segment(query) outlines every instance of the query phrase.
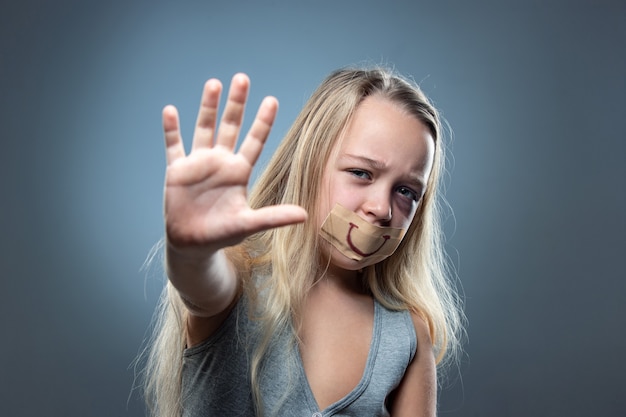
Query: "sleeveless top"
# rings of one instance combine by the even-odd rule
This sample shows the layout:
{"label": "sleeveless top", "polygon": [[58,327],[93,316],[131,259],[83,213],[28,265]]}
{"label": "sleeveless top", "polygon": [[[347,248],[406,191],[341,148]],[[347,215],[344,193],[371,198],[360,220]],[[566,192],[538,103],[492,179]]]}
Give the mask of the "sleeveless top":
{"label": "sleeveless top", "polygon": [[[319,409],[307,380],[297,344],[288,332],[273,337],[258,377],[262,401],[263,416],[316,417],[347,416],[367,417],[372,416],[389,416],[386,401],[388,396],[399,384],[408,366],[416,353],[417,338],[409,311],[390,311],[375,300],[373,332],[368,357],[362,378],[355,388],[345,397],[323,410]],[[182,395],[183,417],[197,417],[220,416],[228,417],[256,415],[251,391],[250,365],[255,346],[258,341],[258,323],[251,319],[248,310],[248,302],[242,297],[221,326],[208,340],[183,352]]]}

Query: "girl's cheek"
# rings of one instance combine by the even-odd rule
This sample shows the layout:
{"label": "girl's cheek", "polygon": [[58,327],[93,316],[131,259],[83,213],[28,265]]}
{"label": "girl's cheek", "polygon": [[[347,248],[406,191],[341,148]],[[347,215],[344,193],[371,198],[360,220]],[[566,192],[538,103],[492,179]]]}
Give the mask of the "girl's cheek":
{"label": "girl's cheek", "polygon": [[407,204],[398,205],[395,207],[396,213],[392,217],[392,223],[395,219],[398,222],[393,227],[408,228],[414,219],[417,212],[418,204],[414,202],[413,203]]}
{"label": "girl's cheek", "polygon": [[417,205],[416,201],[411,200],[401,197],[396,197],[396,203],[395,208],[398,212],[400,214],[406,219],[408,219],[407,222],[410,223],[410,220],[413,216],[416,211]]}

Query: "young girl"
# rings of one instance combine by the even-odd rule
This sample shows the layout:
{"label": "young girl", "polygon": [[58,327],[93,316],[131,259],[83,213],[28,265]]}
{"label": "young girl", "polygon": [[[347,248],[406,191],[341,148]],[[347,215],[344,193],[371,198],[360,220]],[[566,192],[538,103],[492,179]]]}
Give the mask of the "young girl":
{"label": "young girl", "polygon": [[236,149],[250,81],[244,74],[234,75],[219,126],[217,122],[221,83],[213,79],[205,84],[190,154],[185,156],[176,109],[168,105],[163,111],[167,161],[165,189],[166,267],[168,278],[147,370],[147,399],[155,416],[432,416],[436,415],[437,367],[457,349],[461,315],[458,301],[446,274],[438,212],[437,189],[444,161],[440,120],[437,112],[417,86],[384,69],[342,69],[331,74],[310,98],[248,197],[247,188],[250,175],[270,131],[278,106],[276,98],[265,97],[246,137]]}

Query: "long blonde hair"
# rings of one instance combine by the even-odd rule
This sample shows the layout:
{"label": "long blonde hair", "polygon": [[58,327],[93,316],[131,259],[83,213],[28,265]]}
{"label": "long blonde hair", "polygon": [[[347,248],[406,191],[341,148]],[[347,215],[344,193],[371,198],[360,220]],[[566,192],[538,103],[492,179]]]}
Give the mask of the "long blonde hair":
{"label": "long blonde hair", "polygon": [[[438,112],[416,84],[384,68],[360,69],[337,70],[326,78],[307,102],[250,193],[249,203],[254,208],[277,204],[297,204],[306,209],[311,220],[319,217],[317,206],[323,170],[334,147],[358,106],[366,97],[375,95],[392,101],[422,122],[429,130],[435,142],[435,157],[427,188],[414,219],[400,246],[392,256],[364,271],[365,284],[375,298],[389,309],[410,310],[421,315],[428,324],[438,363],[442,365],[455,357],[460,348],[463,318],[460,304],[445,257],[438,191],[445,160],[441,121]],[[320,239],[314,220],[300,224],[266,231],[253,236],[227,252],[240,268],[243,293],[252,301],[261,324],[261,339],[253,354],[251,365],[252,391],[258,411],[261,401],[258,380],[272,335],[288,330],[295,336],[307,292],[324,271],[319,256]],[[147,369],[147,398],[158,416],[180,415],[180,375],[184,334],[184,312],[179,298],[170,287],[165,292],[160,324],[156,331]]]}

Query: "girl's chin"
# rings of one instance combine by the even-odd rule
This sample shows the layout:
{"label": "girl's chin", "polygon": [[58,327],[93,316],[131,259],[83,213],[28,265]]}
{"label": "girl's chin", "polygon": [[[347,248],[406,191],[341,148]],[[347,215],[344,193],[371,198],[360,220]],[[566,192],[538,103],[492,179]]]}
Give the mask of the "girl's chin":
{"label": "girl's chin", "polygon": [[362,260],[358,261],[347,257],[338,251],[333,249],[330,259],[329,266],[329,270],[339,274],[342,270],[346,274],[351,274],[359,271],[376,263],[366,260]]}

